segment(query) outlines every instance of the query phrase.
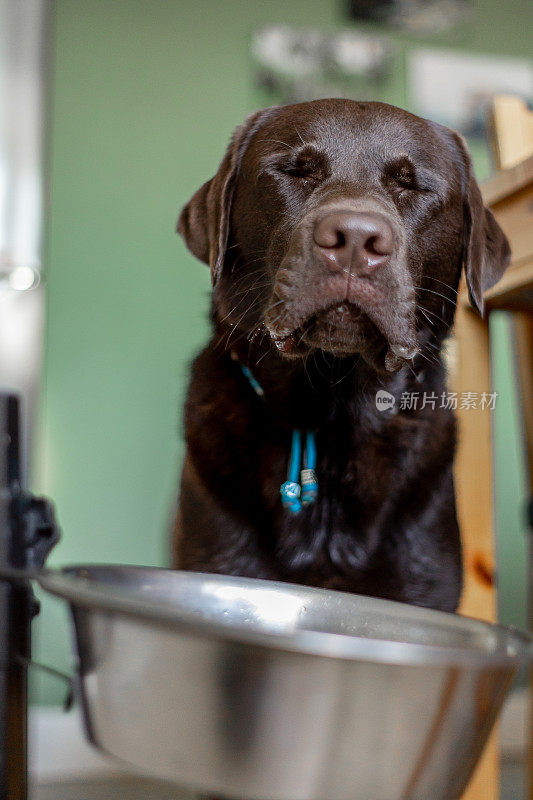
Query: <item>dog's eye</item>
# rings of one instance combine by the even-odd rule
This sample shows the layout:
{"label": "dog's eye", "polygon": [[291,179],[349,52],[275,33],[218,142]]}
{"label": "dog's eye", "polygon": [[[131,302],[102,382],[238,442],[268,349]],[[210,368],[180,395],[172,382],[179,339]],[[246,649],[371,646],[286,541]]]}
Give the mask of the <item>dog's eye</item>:
{"label": "dog's eye", "polygon": [[416,190],[418,187],[415,176],[411,173],[401,172],[396,176],[396,180],[399,186],[403,190]]}
{"label": "dog's eye", "polygon": [[282,173],[291,177],[307,181],[312,180],[314,176],[313,169],[313,165],[309,162],[298,159],[294,162],[289,162],[280,166],[280,170]]}
{"label": "dog's eye", "polygon": [[282,173],[305,183],[316,183],[325,177],[326,167],[323,156],[312,147],[306,147],[305,149],[293,154],[286,160],[278,164],[278,169]]}
{"label": "dog's eye", "polygon": [[284,175],[289,175],[293,178],[300,178],[303,180],[308,180],[313,177],[313,172],[308,165],[302,164],[286,164],[280,167],[280,172],[283,172]]}
{"label": "dog's eye", "polygon": [[388,186],[399,195],[403,195],[411,192],[420,190],[414,166],[408,158],[402,158],[390,164],[389,164],[385,172],[385,181]]}

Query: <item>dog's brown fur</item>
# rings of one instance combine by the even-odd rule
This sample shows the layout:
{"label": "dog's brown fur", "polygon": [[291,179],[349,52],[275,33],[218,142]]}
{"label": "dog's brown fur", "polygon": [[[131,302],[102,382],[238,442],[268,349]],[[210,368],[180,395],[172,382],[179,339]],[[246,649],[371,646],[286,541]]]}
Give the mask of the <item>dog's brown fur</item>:
{"label": "dog's brown fur", "polygon": [[[483,203],[462,138],[448,129],[384,104],[326,100],[256,112],[238,129],[215,177],[201,188],[182,212],[178,227],[192,253],[211,266],[213,285],[213,337],[194,363],[186,410],[187,451],[175,537],[175,564],[180,568],[277,579],[384,597],[447,610],[456,609],[461,589],[461,559],[452,474],[455,439],[453,411],[441,406],[446,384],[440,349],[453,321],[458,284],[463,264],[472,303],[482,312],[484,291],[496,283],[510,260],[507,240]],[[344,269],[349,275],[328,273],[312,235],[324,213],[339,208],[382,215],[394,231],[394,252],[385,265],[369,274]],[[294,517],[281,507],[279,488],[285,477],[292,427],[317,431],[319,500]],[[264,403],[255,395],[231,354],[250,368],[266,393]],[[394,414],[377,410],[374,396],[382,388],[397,398]],[[419,394],[417,409],[400,408],[403,393]],[[437,400],[421,408],[423,392]]]}

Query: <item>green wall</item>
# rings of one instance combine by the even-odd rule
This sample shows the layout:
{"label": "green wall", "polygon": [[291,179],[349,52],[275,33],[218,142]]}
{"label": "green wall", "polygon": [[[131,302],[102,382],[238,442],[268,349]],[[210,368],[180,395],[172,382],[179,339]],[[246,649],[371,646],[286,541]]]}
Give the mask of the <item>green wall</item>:
{"label": "green wall", "polygon": [[[64,536],[50,560],[51,564],[94,561],[163,564],[167,561],[168,523],[182,456],[180,411],[189,360],[207,336],[208,271],[189,256],[173,232],[178,210],[198,186],[214,172],[230,133],[247,112],[263,101],[253,92],[248,51],[250,33],[256,26],[271,22],[330,27],[340,22],[340,3],[315,0],[254,2],[250,0],[57,0],[55,4],[50,164],[51,187],[47,261],[48,317],[40,423],[35,456],[34,486],[55,499]],[[509,457],[509,414],[513,407],[512,396],[506,402],[499,451],[508,481],[499,516],[505,531],[503,583],[514,588],[502,610],[504,619],[523,622],[524,580],[521,522],[516,513],[517,446]],[[525,0],[504,3],[479,2],[476,24],[447,40],[453,47],[528,55],[528,26],[523,23],[529,7]],[[43,611],[36,628],[37,658],[65,669],[70,663],[68,626],[62,605],[43,597]],[[35,694],[40,702],[59,702],[63,687],[48,677],[35,683]],[[499,359],[505,364],[509,352],[503,340]],[[402,90],[397,87],[394,102],[406,104]]]}

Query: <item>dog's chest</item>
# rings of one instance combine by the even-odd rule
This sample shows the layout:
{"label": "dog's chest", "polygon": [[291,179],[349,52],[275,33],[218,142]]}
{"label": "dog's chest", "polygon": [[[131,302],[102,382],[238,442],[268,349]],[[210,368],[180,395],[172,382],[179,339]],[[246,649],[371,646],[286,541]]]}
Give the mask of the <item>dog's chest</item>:
{"label": "dog's chest", "polygon": [[385,512],[393,503],[394,487],[399,485],[403,456],[402,442],[396,437],[396,446],[391,447],[388,435],[362,435],[354,428],[337,437],[333,431],[317,437],[317,473],[319,488],[317,500],[294,514],[281,506],[280,499],[280,485],[286,478],[288,454],[283,448],[269,444],[265,449],[260,478],[265,506],[272,510],[274,555],[281,566],[297,573],[312,571],[323,581],[326,572],[335,575],[339,566],[354,572],[367,570],[375,553]]}

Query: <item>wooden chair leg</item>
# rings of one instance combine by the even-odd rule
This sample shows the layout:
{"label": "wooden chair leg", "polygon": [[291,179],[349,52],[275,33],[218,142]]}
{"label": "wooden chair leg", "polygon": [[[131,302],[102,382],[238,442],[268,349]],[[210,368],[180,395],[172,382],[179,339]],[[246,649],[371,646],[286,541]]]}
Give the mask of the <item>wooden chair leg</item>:
{"label": "wooden chair leg", "polygon": [[[465,578],[460,613],[489,621],[495,621],[497,612],[495,579],[495,542],[493,513],[494,509],[492,463],[492,423],[490,409],[458,409],[458,448],[455,467],[455,479],[458,515],[462,535]],[[459,303],[455,326],[455,340],[457,351],[456,373],[454,387],[460,400],[462,392],[491,393],[488,320],[482,320],[469,308]],[[497,738],[494,734],[464,795],[464,800],[496,800],[499,794],[498,785],[499,780]]]}
{"label": "wooden chair leg", "polygon": [[[529,313],[514,313],[513,318],[514,337],[522,419],[526,451],[526,461],[528,469],[529,497],[533,499],[533,315]],[[529,771],[529,798],[533,800],[533,669],[529,681],[531,704],[530,720],[529,755],[528,761]],[[533,631],[533,593],[530,589],[530,626]],[[529,569],[533,571],[533,556],[530,550]],[[530,586],[533,580],[533,573],[529,576]]]}
{"label": "wooden chair leg", "polygon": [[532,496],[533,494],[533,314],[516,312],[513,315],[513,328],[520,396],[522,419],[524,429],[529,485]]}

